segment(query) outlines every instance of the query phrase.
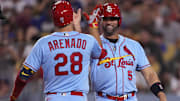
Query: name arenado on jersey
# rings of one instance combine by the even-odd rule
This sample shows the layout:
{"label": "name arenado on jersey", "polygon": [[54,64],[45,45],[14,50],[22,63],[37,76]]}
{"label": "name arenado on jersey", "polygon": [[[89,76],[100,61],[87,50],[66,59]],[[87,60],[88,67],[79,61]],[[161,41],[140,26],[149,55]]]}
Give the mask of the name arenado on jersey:
{"label": "name arenado on jersey", "polygon": [[62,39],[50,41],[49,40],[48,44],[50,51],[57,50],[55,49],[69,48],[77,48],[86,49],[86,47],[87,41],[79,38],[80,39],[71,38],[73,39]]}

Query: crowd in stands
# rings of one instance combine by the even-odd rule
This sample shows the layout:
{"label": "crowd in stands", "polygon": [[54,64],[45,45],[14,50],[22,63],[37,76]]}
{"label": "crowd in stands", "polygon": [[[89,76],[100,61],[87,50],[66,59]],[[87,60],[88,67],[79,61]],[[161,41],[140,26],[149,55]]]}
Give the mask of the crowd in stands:
{"label": "crowd in stands", "polygon": [[[79,7],[85,12],[90,14],[94,7],[98,4],[102,4],[106,2],[117,3],[120,8],[122,16],[122,22],[119,33],[123,35],[139,41],[143,47],[153,68],[159,76],[161,80],[166,92],[174,94],[180,97],[180,0],[69,0],[72,4],[75,12]],[[55,30],[51,17],[51,4],[56,0],[0,0],[0,5],[2,12],[6,19],[0,19],[0,101],[8,101],[9,96],[12,89],[15,76],[21,67],[24,60],[31,50],[33,45],[39,38],[51,33]],[[21,95],[18,101],[38,101],[42,100],[43,93],[42,78],[41,71],[39,71],[27,86]],[[143,92],[145,93],[150,91],[146,84],[141,75],[137,71],[137,87],[139,88],[139,92]],[[87,22],[84,17],[82,17],[81,24],[82,28],[82,32],[88,33],[88,26]]]}

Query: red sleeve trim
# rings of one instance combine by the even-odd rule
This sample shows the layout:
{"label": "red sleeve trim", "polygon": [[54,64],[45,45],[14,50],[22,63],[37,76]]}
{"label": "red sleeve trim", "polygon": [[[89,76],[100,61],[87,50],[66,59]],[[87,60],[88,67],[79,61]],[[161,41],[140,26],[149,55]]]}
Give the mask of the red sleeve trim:
{"label": "red sleeve trim", "polygon": [[150,64],[146,64],[146,65],[139,67],[136,68],[137,71],[139,71],[143,69],[151,66]]}
{"label": "red sleeve trim", "polygon": [[138,68],[143,68],[151,65],[149,64],[147,64]]}
{"label": "red sleeve trim", "polygon": [[24,65],[28,66],[26,67],[31,67],[32,70],[36,72],[37,72],[37,68],[36,70],[34,67],[27,63],[24,63]]}

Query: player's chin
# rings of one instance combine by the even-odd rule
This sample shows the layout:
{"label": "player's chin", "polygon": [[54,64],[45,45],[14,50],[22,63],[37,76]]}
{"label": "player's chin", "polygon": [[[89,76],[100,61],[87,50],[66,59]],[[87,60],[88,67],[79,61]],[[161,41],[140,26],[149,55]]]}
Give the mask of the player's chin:
{"label": "player's chin", "polygon": [[105,32],[110,33],[112,33],[114,29],[113,27],[107,27],[107,26],[103,28]]}
{"label": "player's chin", "polygon": [[104,31],[105,33],[104,32],[105,36],[111,36],[115,33],[114,32],[113,30],[107,30],[109,31],[106,30]]}
{"label": "player's chin", "polygon": [[106,32],[110,34],[113,34],[114,32],[114,30],[107,30]]}
{"label": "player's chin", "polygon": [[106,32],[111,33],[113,33],[114,29],[115,28],[106,28]]}
{"label": "player's chin", "polygon": [[111,35],[115,33],[116,29],[114,28],[106,28],[105,32]]}

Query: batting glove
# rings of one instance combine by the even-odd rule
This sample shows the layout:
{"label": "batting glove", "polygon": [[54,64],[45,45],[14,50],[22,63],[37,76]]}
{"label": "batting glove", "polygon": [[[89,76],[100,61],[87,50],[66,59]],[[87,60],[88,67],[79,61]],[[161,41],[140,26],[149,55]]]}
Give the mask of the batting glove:
{"label": "batting glove", "polygon": [[102,5],[97,5],[94,9],[90,16],[85,12],[83,12],[84,17],[85,16],[87,21],[88,21],[89,26],[93,28],[98,28],[98,23],[100,20],[100,18],[102,14]]}

